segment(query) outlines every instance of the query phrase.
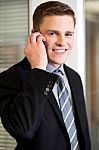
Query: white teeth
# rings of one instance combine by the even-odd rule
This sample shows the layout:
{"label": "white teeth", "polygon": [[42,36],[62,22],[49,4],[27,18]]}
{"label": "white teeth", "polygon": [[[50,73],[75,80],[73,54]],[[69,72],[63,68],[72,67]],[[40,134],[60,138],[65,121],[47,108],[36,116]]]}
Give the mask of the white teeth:
{"label": "white teeth", "polygon": [[56,52],[62,53],[65,52],[65,49],[54,49],[55,53]]}

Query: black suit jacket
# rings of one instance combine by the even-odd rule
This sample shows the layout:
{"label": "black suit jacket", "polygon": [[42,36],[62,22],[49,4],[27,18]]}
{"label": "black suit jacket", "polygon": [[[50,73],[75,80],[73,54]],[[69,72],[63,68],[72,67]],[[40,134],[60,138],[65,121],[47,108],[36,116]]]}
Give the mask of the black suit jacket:
{"label": "black suit jacket", "polygon": [[[28,150],[26,149],[33,150],[70,150],[70,144],[68,135],[63,121],[61,112],[59,108],[53,93],[52,90],[53,87],[57,78],[56,75],[52,74],[40,69],[35,69],[37,68],[31,70],[30,65],[26,58],[24,60],[13,66],[9,69],[5,71],[0,74],[0,109],[1,119],[3,124],[5,128],[17,141],[17,145],[16,150]],[[82,85],[81,80],[78,74],[74,71],[68,67],[64,65],[65,70],[70,86],[73,99],[74,110],[75,120],[77,128],[78,139],[79,139],[80,150],[91,150],[89,132],[86,114],[84,97]]]}

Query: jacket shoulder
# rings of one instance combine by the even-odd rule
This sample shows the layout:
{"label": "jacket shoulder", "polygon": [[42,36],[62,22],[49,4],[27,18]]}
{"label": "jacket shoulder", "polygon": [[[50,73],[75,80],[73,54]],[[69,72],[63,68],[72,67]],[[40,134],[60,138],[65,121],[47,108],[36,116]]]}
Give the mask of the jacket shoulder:
{"label": "jacket shoulder", "polygon": [[27,63],[25,59],[23,59],[23,60],[16,64],[12,66],[6,70],[0,73],[0,85],[4,85],[8,87],[12,86],[12,88],[16,87],[22,84],[22,82],[24,79],[29,69],[27,69],[27,64],[25,63]]}
{"label": "jacket shoulder", "polygon": [[80,74],[79,76],[78,72],[66,65],[64,65],[65,72],[70,75],[76,76],[76,77],[80,78]]}
{"label": "jacket shoulder", "polygon": [[83,88],[82,81],[80,76],[76,71],[69,67],[65,65],[64,64],[64,69],[66,73],[67,78],[68,78],[69,83],[71,83],[71,82],[75,85],[77,86],[78,84],[82,90]]}

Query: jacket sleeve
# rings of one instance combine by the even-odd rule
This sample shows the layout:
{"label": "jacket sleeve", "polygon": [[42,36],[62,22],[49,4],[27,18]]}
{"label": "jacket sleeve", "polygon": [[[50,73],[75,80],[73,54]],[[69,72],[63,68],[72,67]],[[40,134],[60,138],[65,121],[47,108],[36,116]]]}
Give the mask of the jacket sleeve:
{"label": "jacket sleeve", "polygon": [[[11,102],[5,108],[2,113],[1,118],[3,125],[8,132],[16,139],[31,139],[35,134],[35,132],[39,127],[42,117],[44,110],[44,108],[50,92],[51,92],[56,79],[56,77],[52,74],[40,69],[32,69],[25,80],[23,84],[22,90],[13,95],[13,93],[11,96],[11,91],[9,95],[5,95],[1,98],[5,101],[9,98]],[[7,90],[8,89],[5,89],[5,94]]]}

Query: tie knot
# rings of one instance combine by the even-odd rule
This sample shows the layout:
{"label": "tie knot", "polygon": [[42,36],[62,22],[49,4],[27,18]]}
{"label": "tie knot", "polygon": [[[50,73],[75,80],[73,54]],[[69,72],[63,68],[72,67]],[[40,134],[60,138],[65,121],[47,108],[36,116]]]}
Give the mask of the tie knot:
{"label": "tie knot", "polygon": [[59,75],[63,75],[63,74],[62,70],[58,69],[57,68],[54,72],[54,73]]}
{"label": "tie knot", "polygon": [[64,82],[63,76],[63,72],[59,69],[58,69],[53,72],[53,73],[57,75],[59,83],[60,82]]}

